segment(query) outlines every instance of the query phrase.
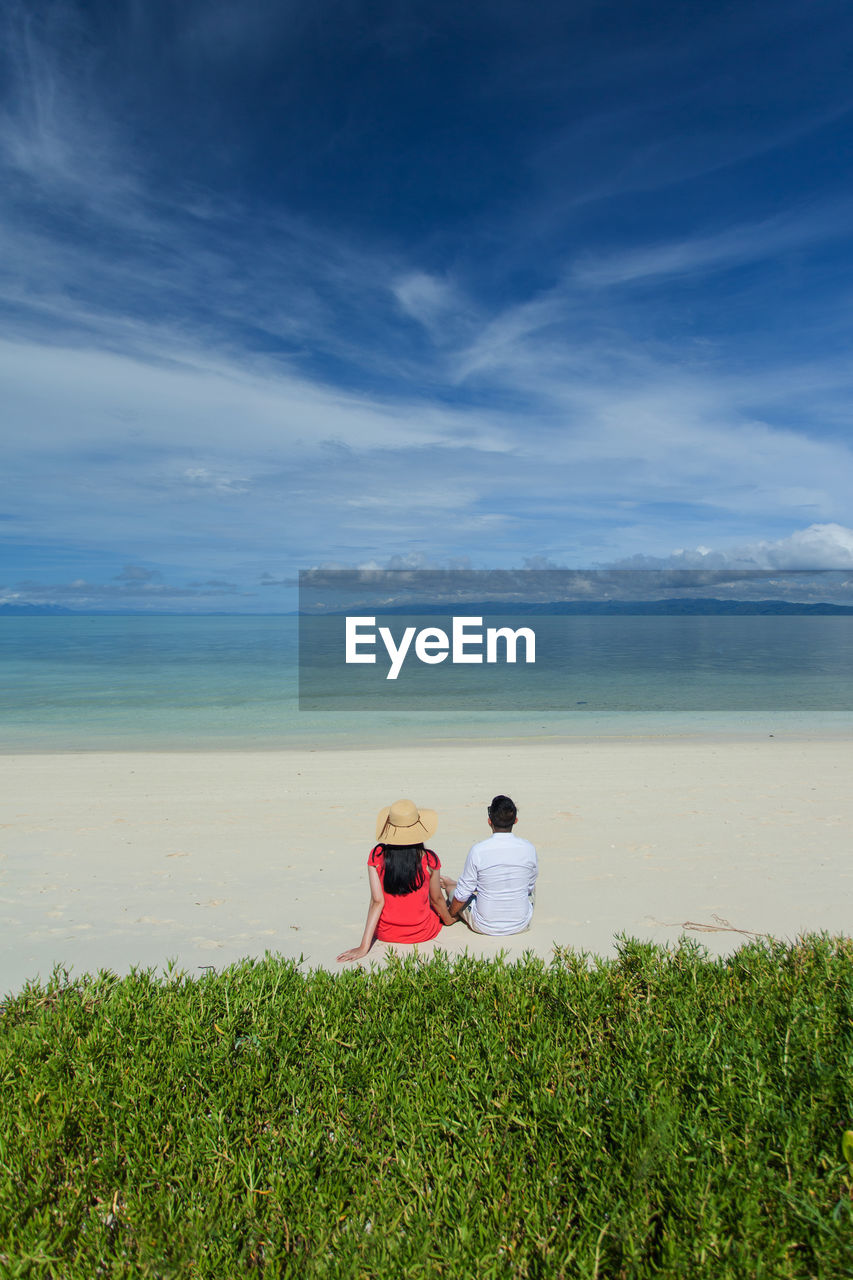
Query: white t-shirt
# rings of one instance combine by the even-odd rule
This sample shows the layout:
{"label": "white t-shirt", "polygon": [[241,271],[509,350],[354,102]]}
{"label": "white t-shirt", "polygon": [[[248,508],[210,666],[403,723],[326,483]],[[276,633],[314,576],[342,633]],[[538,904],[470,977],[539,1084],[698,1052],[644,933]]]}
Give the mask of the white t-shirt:
{"label": "white t-shirt", "polygon": [[533,905],[531,898],[538,872],[536,849],[530,842],[509,832],[498,832],[473,845],[469,851],[463,870],[454,891],[454,898],[464,902],[476,894],[470,908],[472,923],[483,933],[495,935],[512,934],[526,929],[532,917]]}

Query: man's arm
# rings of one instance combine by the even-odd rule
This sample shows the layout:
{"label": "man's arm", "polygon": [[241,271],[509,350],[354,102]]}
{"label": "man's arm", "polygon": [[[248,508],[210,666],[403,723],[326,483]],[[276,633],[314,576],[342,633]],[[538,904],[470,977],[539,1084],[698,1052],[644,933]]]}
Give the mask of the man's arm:
{"label": "man's arm", "polygon": [[452,897],[448,905],[450,913],[454,919],[458,918],[471,898],[477,892],[477,881],[478,875],[472,848],[467,855],[463,870],[455,886]]}

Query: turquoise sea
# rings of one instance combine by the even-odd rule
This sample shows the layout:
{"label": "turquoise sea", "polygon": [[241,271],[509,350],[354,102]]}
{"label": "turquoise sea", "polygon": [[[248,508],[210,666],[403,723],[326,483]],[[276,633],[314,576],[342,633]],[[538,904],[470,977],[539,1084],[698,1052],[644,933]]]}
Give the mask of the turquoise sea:
{"label": "turquoise sea", "polygon": [[[313,748],[500,738],[756,732],[849,733],[853,728],[853,618],[801,616],[585,617],[538,619],[536,624],[559,628],[566,664],[539,676],[533,692],[516,684],[524,672],[494,669],[482,675],[493,683],[484,707],[468,710],[463,696],[431,711],[428,699],[401,711],[392,704],[359,710],[342,707],[336,688],[329,686],[329,710],[299,710],[296,617],[92,616],[4,617],[0,620],[0,749],[4,751],[135,749],[269,749],[285,746]],[[461,673],[468,679],[481,678],[481,671]]]}

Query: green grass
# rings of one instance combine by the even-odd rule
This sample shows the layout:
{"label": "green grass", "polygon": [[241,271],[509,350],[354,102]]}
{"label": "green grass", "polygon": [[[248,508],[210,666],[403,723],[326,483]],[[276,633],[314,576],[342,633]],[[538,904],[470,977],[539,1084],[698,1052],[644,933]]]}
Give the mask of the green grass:
{"label": "green grass", "polygon": [[625,1277],[853,1277],[852,1174],[842,1154],[842,1133],[853,1126],[853,943],[813,936],[793,946],[754,944],[719,962],[686,941],[673,953],[625,939],[611,963],[560,951],[550,966],[530,956],[516,964],[461,958],[406,959],[381,970],[302,974],[295,964],[273,957],[193,980],[181,974],[100,975],[71,983],[64,972],[9,999],[0,1022],[0,1273],[4,1277],[293,1277]]}

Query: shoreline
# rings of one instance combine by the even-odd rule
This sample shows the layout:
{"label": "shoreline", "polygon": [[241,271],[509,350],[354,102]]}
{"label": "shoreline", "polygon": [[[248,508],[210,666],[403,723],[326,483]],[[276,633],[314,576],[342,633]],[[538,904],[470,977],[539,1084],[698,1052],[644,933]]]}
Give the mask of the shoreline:
{"label": "shoreline", "polygon": [[[810,743],[844,744],[852,741],[850,732],[825,733],[817,730],[811,733],[747,731],[739,734],[728,732],[623,734],[549,738],[544,735],[521,738],[517,736],[478,738],[427,739],[418,745],[418,751],[432,753],[449,748],[481,749],[490,746],[507,746],[521,742],[532,747],[594,747],[599,744],[613,747],[642,745],[651,748],[679,744],[717,746],[756,743],[771,740],[787,744]],[[400,748],[367,742],[357,746],[335,743],[301,747],[292,745],[202,746],[197,745],[144,747],[134,746],[108,747],[30,748],[0,749],[0,760],[34,757],[52,759],[137,756],[142,757],[186,756],[231,757],[238,759],[252,756],[357,754],[396,750]]]}
{"label": "shoreline", "polygon": [[[612,956],[617,933],[672,944],[684,932],[721,956],[758,934],[789,940],[804,932],[849,933],[849,834],[853,816],[853,737],[779,735],[562,739],[450,740],[416,747],[348,747],[238,750],[24,752],[5,756],[6,792],[0,865],[0,987],[5,992],[62,964],[79,973],[105,968],[124,973],[133,965],[162,970],[170,959],[191,974],[269,952],[301,958],[306,967],[340,971],[334,956],[359,940],[367,904],[366,863],[377,809],[403,794],[440,812],[434,846],[448,875],[458,874],[469,845],[487,834],[483,814],[490,796],[504,790],[520,805],[519,830],[539,851],[540,872],[533,926],[528,933],[489,940],[456,925],[419,949],[519,957],[527,950],[548,959],[556,946]],[[382,963],[388,947],[377,943],[361,964]]]}
{"label": "shoreline", "polygon": [[[610,725],[599,720],[568,730],[563,726],[547,733],[510,726],[498,735],[484,725],[467,732],[419,726],[418,750],[481,747],[495,743],[567,747],[599,743],[665,743],[670,741],[708,743],[763,741],[770,738],[786,741],[845,743],[853,740],[853,714],[845,711],[834,713],[835,724],[828,722],[824,711],[818,719],[812,712],[789,712],[739,714],[735,719],[727,713],[718,713],[720,724],[707,724],[714,712],[700,718],[694,713],[685,713],[682,725],[662,712],[662,722],[656,724],[640,713],[613,713],[622,723]],[[404,727],[392,722],[385,738],[371,725],[356,743],[357,731],[350,726],[322,734],[308,734],[301,740],[292,737],[252,739],[230,734],[220,737],[207,733],[202,739],[130,741],[124,736],[114,743],[92,737],[92,745],[81,744],[78,730],[74,746],[41,741],[0,743],[0,758],[8,759],[20,756],[167,755],[233,755],[378,751],[389,749],[414,749]]]}

